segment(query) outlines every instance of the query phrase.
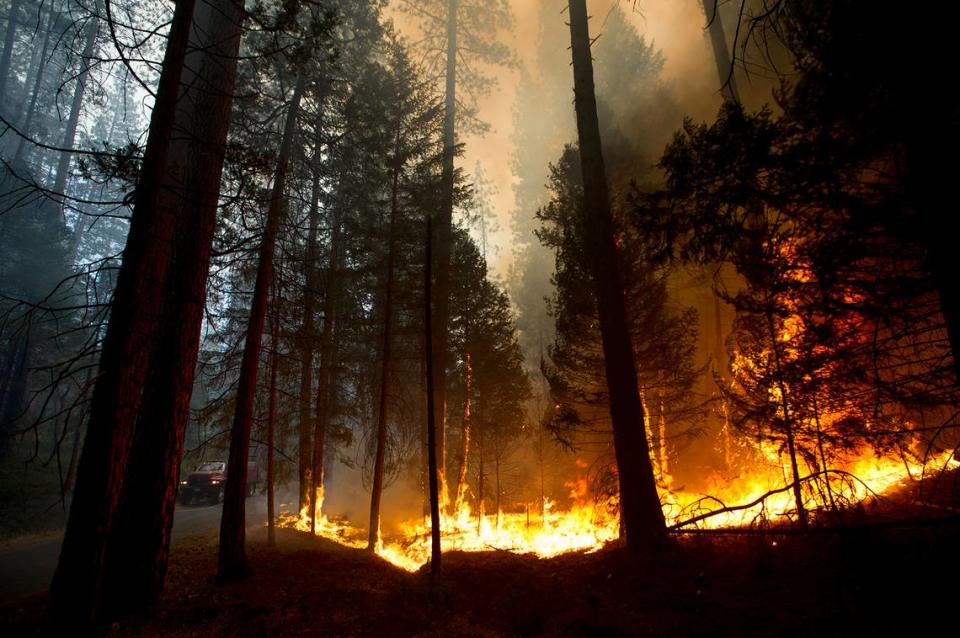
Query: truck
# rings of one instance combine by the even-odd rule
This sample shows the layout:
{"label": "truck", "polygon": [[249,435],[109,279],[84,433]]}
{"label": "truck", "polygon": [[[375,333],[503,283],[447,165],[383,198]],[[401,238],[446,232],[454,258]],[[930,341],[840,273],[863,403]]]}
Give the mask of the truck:
{"label": "truck", "polygon": [[[208,501],[223,503],[227,469],[227,461],[214,461],[201,463],[196,469],[179,482],[179,499],[182,504],[187,505]],[[248,497],[256,493],[259,483],[259,468],[256,463],[250,462],[247,467],[247,489],[246,493]]]}

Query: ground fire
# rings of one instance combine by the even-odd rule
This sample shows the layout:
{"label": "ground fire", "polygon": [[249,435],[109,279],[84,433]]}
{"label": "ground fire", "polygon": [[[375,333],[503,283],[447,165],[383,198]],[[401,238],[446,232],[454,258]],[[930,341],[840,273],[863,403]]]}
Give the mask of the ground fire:
{"label": "ground fire", "polygon": [[[569,552],[593,552],[621,536],[616,497],[598,503],[583,476],[568,483],[570,507],[559,508],[547,497],[541,510],[477,515],[465,504],[458,512],[441,517],[442,549],[471,552],[506,551],[546,558]],[[742,471],[746,478],[725,479],[719,475],[711,479],[712,490],[705,495],[663,488],[660,493],[670,527],[678,530],[697,529],[780,528],[796,519],[796,505],[787,487],[790,465],[772,446],[755,449],[756,465]],[[855,454],[820,481],[812,481],[804,489],[806,510],[816,513],[841,503],[845,510],[880,504],[889,492],[907,489],[914,483],[960,466],[952,451],[915,461],[880,457],[871,451]],[[407,571],[417,571],[430,560],[430,522],[410,521],[399,524],[399,532],[377,544],[375,552],[387,561]],[[351,547],[366,547],[366,531],[352,527],[349,521],[328,519],[322,512],[323,494],[317,496],[318,513],[314,534]],[[279,525],[305,532],[311,531],[309,511],[305,509],[296,514],[280,514]]]}

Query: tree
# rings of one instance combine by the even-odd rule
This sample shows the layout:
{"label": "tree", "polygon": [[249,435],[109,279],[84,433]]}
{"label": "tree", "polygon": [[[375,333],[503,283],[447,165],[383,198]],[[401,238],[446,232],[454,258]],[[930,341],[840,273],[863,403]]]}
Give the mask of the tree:
{"label": "tree", "polygon": [[[449,275],[455,195],[455,166],[457,121],[461,120],[469,126],[473,119],[476,96],[490,89],[492,81],[478,72],[474,63],[510,64],[510,52],[495,39],[499,29],[510,27],[509,11],[503,0],[432,0],[426,3],[406,3],[407,10],[422,19],[424,31],[431,36],[430,40],[443,42],[445,46],[428,52],[443,55],[444,65],[445,106],[443,132],[443,165],[440,210],[434,228],[434,271],[436,279],[434,290],[433,353],[437,360],[433,362],[434,382],[434,411],[441,420],[436,442],[439,446],[440,497],[444,508],[449,504],[446,483],[446,382],[450,284]],[[457,102],[457,86],[466,90],[470,101]],[[460,56],[474,61],[471,65],[456,64]],[[481,125],[473,121],[474,128]]]}
{"label": "tree", "polygon": [[739,93],[734,72],[733,62],[731,58],[723,25],[719,10],[719,0],[701,0],[707,22],[712,47],[723,97],[725,101],[740,102]]}
{"label": "tree", "polygon": [[[509,299],[503,290],[489,279],[486,261],[478,247],[467,233],[459,230],[455,235],[452,279],[456,282],[451,299],[451,356],[459,368],[456,382],[451,382],[449,396],[461,404],[461,455],[456,494],[459,507],[467,500],[467,461],[471,452],[476,458],[479,471],[477,484],[476,511],[482,516],[484,497],[483,492],[484,460],[492,455],[495,481],[495,511],[500,517],[502,488],[501,471],[512,446],[522,434],[525,423],[524,405],[531,395],[530,381],[523,364],[523,358],[518,339],[515,317]],[[476,441],[475,450],[469,444]]]}
{"label": "tree", "polygon": [[912,61],[887,54],[882,42],[901,28],[885,14],[863,15],[851,2],[816,8],[780,1],[774,16],[797,71],[778,93],[779,116],[767,108],[751,113],[729,101],[710,125],[687,122],[660,160],[668,175],[664,193],[641,201],[635,212],[654,235],[659,224],[668,251],[676,248],[683,259],[701,262],[731,261],[746,283],[745,291],[727,297],[738,313],[732,345],[734,386],[725,392],[735,425],[752,437],[771,442],[787,463],[799,521],[805,520],[805,503],[837,505],[835,463],[853,450],[897,451],[904,457],[925,461],[931,451],[957,445],[951,414],[956,389],[948,315],[923,210],[909,185],[914,171],[908,160],[914,122],[912,80],[894,71]]}
{"label": "tree", "polygon": [[245,553],[245,501],[247,493],[247,465],[249,454],[249,440],[252,427],[253,408],[263,331],[266,317],[270,283],[273,277],[273,264],[277,233],[285,207],[285,191],[289,159],[297,122],[298,112],[306,78],[300,73],[288,106],[269,206],[266,217],[264,233],[258,256],[258,267],[239,380],[227,472],[223,513],[221,521],[218,579],[226,581],[244,577],[250,572]]}
{"label": "tree", "polygon": [[[589,257],[580,219],[584,200],[578,150],[568,147],[557,163],[551,166],[551,199],[536,215],[542,226],[536,233],[545,247],[555,252],[554,293],[549,300],[557,334],[549,348],[550,362],[541,364],[556,406],[548,424],[555,437],[568,446],[575,448],[585,432],[608,432],[609,398],[603,373],[602,339],[597,328],[597,304],[590,286]],[[658,479],[666,485],[670,479],[668,439],[676,440],[697,429],[693,423],[704,414],[694,388],[703,371],[693,366],[697,340],[697,314],[693,308],[676,309],[668,293],[668,279],[673,273],[671,266],[657,263],[650,253],[644,228],[632,226],[629,218],[617,220],[621,239],[620,251],[625,297],[641,399],[644,403],[649,439],[654,448]],[[652,405],[657,414],[645,407]]]}
{"label": "tree", "polygon": [[390,172],[386,268],[383,296],[380,380],[377,414],[375,455],[371,487],[371,500],[368,547],[373,550],[379,541],[380,523],[380,504],[385,482],[391,378],[394,368],[395,317],[401,228],[402,216],[410,215],[406,210],[413,202],[409,191],[416,188],[416,172],[411,176],[410,163],[430,163],[433,159],[434,136],[431,130],[437,119],[438,110],[429,89],[420,81],[417,72],[399,43],[391,43],[389,53],[389,75],[381,91],[391,100],[386,106],[389,119],[385,133],[392,134],[392,151],[387,162]]}
{"label": "tree", "polygon": [[151,119],[151,131],[137,189],[129,236],[113,299],[111,312],[100,359],[100,372],[92,397],[90,422],[78,468],[77,483],[58,565],[51,587],[52,600],[64,620],[73,619],[85,624],[94,620],[100,611],[110,536],[131,451],[135,426],[143,401],[143,391],[157,346],[155,335],[161,317],[165,284],[169,273],[169,255],[177,221],[175,211],[162,203],[162,179],[169,167],[170,144],[193,11],[192,2],[179,3],[170,35],[156,104]]}
{"label": "tree", "polygon": [[637,387],[637,377],[623,296],[623,292],[601,144],[593,79],[588,22],[585,0],[571,0],[569,4],[575,102],[584,192],[583,226],[589,250],[601,332],[620,487],[621,515],[629,546],[635,550],[650,549],[658,546],[665,536],[665,526],[643,426],[644,413]]}

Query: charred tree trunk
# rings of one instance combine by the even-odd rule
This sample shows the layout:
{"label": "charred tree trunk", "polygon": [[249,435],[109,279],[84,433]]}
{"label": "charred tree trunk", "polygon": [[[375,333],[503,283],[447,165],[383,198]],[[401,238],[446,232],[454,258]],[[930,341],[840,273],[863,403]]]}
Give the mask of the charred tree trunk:
{"label": "charred tree trunk", "polygon": [[[315,300],[318,287],[317,274],[317,241],[319,222],[319,202],[321,190],[321,173],[322,117],[320,117],[316,128],[312,181],[311,200],[308,218],[308,231],[305,260],[303,265],[305,285],[302,321],[301,368],[299,398],[298,446],[299,450],[298,465],[299,490],[298,503],[298,512],[311,502],[312,465],[313,385],[313,374],[315,338]],[[322,116],[323,102],[322,96],[318,107]]]}
{"label": "charred tree trunk", "polygon": [[246,577],[250,572],[245,549],[245,503],[247,491],[247,466],[262,337],[266,316],[270,283],[273,278],[273,264],[278,229],[286,207],[285,192],[289,158],[295,132],[300,102],[305,83],[305,74],[300,74],[287,111],[265,227],[258,258],[258,266],[240,371],[228,462],[220,535],[217,579],[223,582]]}
{"label": "charred tree trunk", "polygon": [[58,564],[51,586],[52,608],[64,624],[86,626],[94,620],[99,609],[106,554],[115,512],[119,499],[141,403],[156,344],[156,330],[160,321],[176,212],[160,204],[162,180],[168,169],[168,154],[194,3],[187,1],[176,4],[147,144],[136,192],[128,237],[112,301],[111,312],[101,352],[99,374],[92,396],[86,437],[78,467],[76,487]]}
{"label": "charred tree trunk", "polygon": [[585,0],[570,0],[569,5],[576,113],[584,191],[584,208],[581,226],[586,237],[597,303],[620,488],[621,514],[629,547],[634,550],[650,550],[661,544],[665,537],[665,522],[660,503],[644,429],[644,415],[639,395],[634,356],[628,325],[608,190],[596,107],[587,12]]}
{"label": "charred tree trunk", "polygon": [[443,138],[443,159],[441,181],[441,198],[440,209],[435,229],[435,262],[432,267],[436,278],[432,301],[434,309],[432,340],[433,362],[433,412],[439,419],[437,432],[438,476],[440,483],[440,496],[442,505],[446,507],[448,496],[446,481],[446,380],[449,310],[450,282],[449,277],[451,253],[452,219],[454,192],[454,169],[455,147],[457,32],[458,26],[457,16],[459,0],[447,0],[447,32],[445,106]]}
{"label": "charred tree trunk", "polygon": [[441,574],[441,543],[439,485],[437,440],[434,363],[432,291],[433,237],[432,218],[428,213],[426,221],[424,284],[424,322],[427,395],[427,432],[428,466],[431,520],[431,554],[430,569],[432,584],[438,584]]}
{"label": "charred tree trunk", "polygon": [[739,102],[739,97],[733,63],[730,55],[722,22],[719,13],[719,0],[701,0],[706,18],[722,93],[724,100],[728,102]]}
{"label": "charred tree trunk", "polygon": [[71,108],[61,146],[62,150],[60,153],[53,190],[56,195],[64,196],[73,152],[65,149],[73,149],[74,145],[80,116],[91,66],[91,61],[95,51],[97,37],[99,30],[99,20],[94,16],[86,26],[86,36],[85,45],[81,55],[81,69],[77,77],[77,82],[72,99]]}
{"label": "charred tree trunk", "polygon": [[375,460],[371,492],[371,503],[368,542],[368,549],[374,550],[379,542],[380,520],[380,507],[384,480],[389,400],[389,380],[392,364],[392,340],[395,263],[397,248],[396,228],[399,204],[399,185],[401,166],[399,147],[402,121],[397,117],[391,192],[391,205],[388,232],[388,247],[386,281],[385,289],[381,368]]}
{"label": "charred tree trunk", "polygon": [[168,279],[163,290],[163,308],[156,331],[157,349],[146,381],[128,469],[115,519],[114,539],[108,555],[106,592],[114,611],[121,612],[154,603],[162,593],[166,574],[179,471],[194,383],[221,180],[234,87],[242,17],[241,6],[235,1],[199,5],[189,34],[190,52],[186,55],[181,95],[177,103],[167,166],[161,180],[160,207],[174,211],[175,222]]}

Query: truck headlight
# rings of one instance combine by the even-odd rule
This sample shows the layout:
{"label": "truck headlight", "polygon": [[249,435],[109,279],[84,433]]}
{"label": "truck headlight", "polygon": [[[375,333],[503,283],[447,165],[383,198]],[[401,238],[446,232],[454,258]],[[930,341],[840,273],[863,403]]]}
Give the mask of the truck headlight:
{"label": "truck headlight", "polygon": [[212,485],[217,485],[221,483],[221,480],[215,479],[211,480],[211,482]]}
{"label": "truck headlight", "polygon": [[186,486],[188,483],[188,481],[186,480],[182,480],[178,483],[182,486]]}

